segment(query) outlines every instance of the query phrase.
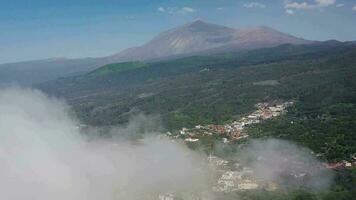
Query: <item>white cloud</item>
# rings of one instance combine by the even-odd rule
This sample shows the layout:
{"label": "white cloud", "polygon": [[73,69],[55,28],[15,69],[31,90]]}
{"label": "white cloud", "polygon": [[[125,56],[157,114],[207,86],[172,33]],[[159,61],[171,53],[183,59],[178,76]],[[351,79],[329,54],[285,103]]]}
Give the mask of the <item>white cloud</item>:
{"label": "white cloud", "polygon": [[162,12],[166,12],[166,9],[163,7],[159,7],[158,6],[157,11]]}
{"label": "white cloud", "polygon": [[191,13],[195,12],[195,9],[190,7],[184,7],[183,6],[182,11],[189,13]]}
{"label": "white cloud", "polygon": [[294,11],[290,9],[286,9],[285,12],[287,15],[293,15],[296,13]]}
{"label": "white cloud", "polygon": [[157,10],[158,12],[165,13],[173,15],[181,14],[182,15],[188,14],[196,12],[196,10],[194,8],[185,6],[186,7],[158,7]]}
{"label": "white cloud", "polygon": [[344,6],[344,4],[340,3],[335,6],[339,8]]}
{"label": "white cloud", "polygon": [[315,1],[317,4],[317,6],[322,7],[330,6],[335,4],[336,2],[336,0],[315,0]]}
{"label": "white cloud", "polygon": [[78,129],[79,123],[70,113],[69,106],[59,100],[50,98],[38,91],[19,89],[0,89],[0,199],[9,200],[35,199],[40,200],[102,200],[122,199],[129,200],[144,199],[148,196],[169,191],[176,191],[183,192],[187,195],[204,190],[208,185],[210,170],[206,168],[206,156],[192,151],[182,143],[173,143],[168,139],[152,137],[146,138],[136,145],[126,140],[124,135],[144,134],[146,129],[152,122],[150,117],[133,118],[127,125],[113,128],[111,139],[102,138],[95,128],[83,130]]}
{"label": "white cloud", "polygon": [[287,2],[289,3],[285,3],[285,8],[288,9],[310,9],[314,7],[313,5],[309,4],[306,2],[299,3],[297,2]]}
{"label": "white cloud", "polygon": [[[314,2],[309,3],[305,1],[303,2],[296,1],[290,0],[285,0],[284,2],[284,6],[286,10],[286,15],[287,14],[292,13],[291,11],[294,13],[295,10],[307,10],[326,7],[336,4],[336,0],[314,0]],[[343,4],[338,4],[337,7],[339,7],[343,6]],[[288,11],[287,13],[287,10],[292,10],[290,11]]]}
{"label": "white cloud", "polygon": [[253,2],[248,2],[250,3],[245,3],[243,6],[246,8],[266,8],[266,5],[262,4],[263,3]]}
{"label": "white cloud", "polygon": [[353,6],[352,10],[355,11],[356,11],[356,5],[354,6]]}

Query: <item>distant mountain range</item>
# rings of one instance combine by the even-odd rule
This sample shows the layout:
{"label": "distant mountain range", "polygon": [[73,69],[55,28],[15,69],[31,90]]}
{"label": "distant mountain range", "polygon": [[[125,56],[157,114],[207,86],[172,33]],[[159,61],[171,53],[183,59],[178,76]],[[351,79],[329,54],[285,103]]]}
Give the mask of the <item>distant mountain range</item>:
{"label": "distant mountain range", "polygon": [[201,55],[211,53],[218,53],[232,51],[240,51],[277,46],[283,44],[308,44],[313,42],[282,33],[267,27],[258,27],[239,29],[235,29],[208,23],[199,20],[164,32],[160,34],[147,43],[139,47],[131,48],[110,56],[99,58],[67,59],[52,59],[6,64],[0,64],[0,85],[8,84],[14,82],[23,85],[32,85],[59,78],[74,75],[84,74],[106,64],[128,61],[160,59],[171,57],[182,57],[194,55]]}
{"label": "distant mountain range", "polygon": [[69,76],[78,75],[85,73],[108,63],[108,60],[105,58],[94,58],[72,59],[60,58],[62,59],[50,59],[30,61],[14,63],[4,64],[0,64],[0,86],[5,85],[18,84],[26,86],[29,86],[56,79],[60,77],[65,77]]}

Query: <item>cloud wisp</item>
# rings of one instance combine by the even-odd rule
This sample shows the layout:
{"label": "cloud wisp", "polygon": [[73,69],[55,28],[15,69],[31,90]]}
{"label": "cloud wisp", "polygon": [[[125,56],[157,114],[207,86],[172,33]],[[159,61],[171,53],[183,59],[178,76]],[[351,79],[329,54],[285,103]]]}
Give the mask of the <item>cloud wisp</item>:
{"label": "cloud wisp", "polygon": [[331,6],[336,4],[336,0],[315,0],[313,1],[315,2],[309,3],[305,1],[301,2],[290,0],[285,0],[284,3],[285,13],[289,15],[291,15],[295,13],[295,10],[310,10],[318,8],[323,8]]}
{"label": "cloud wisp", "polygon": [[248,2],[250,3],[245,3],[242,5],[246,8],[262,8],[260,9],[266,8],[266,5],[258,2]]}
{"label": "cloud wisp", "polygon": [[285,12],[287,15],[294,15],[295,14],[294,10],[290,9],[286,9]]}
{"label": "cloud wisp", "polygon": [[163,6],[157,8],[157,10],[158,12],[165,13],[172,15],[182,15],[191,14],[197,11],[195,10],[197,9],[195,9],[191,7],[186,6],[184,7],[161,7]]}

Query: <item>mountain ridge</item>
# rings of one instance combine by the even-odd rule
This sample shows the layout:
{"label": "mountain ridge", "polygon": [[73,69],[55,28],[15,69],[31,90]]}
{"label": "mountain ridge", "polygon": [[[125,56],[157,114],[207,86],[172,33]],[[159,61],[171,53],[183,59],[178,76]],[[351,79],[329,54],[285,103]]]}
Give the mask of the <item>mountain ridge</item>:
{"label": "mountain ridge", "polygon": [[223,47],[225,46],[229,49],[242,50],[246,50],[276,46],[287,43],[294,44],[304,44],[311,43],[311,41],[306,40],[289,35],[265,26],[261,26],[246,28],[235,29],[220,25],[208,23],[201,20],[198,20],[163,32],[144,45],[127,49],[111,56],[115,60],[124,60],[126,61],[134,59],[143,60],[182,54],[196,53],[213,49],[219,48],[224,51]]}

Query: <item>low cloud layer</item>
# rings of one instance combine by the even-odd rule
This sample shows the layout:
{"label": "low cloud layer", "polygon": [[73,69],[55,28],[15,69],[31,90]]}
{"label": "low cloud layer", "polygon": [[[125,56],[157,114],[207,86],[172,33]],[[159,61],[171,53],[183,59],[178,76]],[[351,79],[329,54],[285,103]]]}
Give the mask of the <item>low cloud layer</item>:
{"label": "low cloud layer", "polygon": [[110,141],[102,139],[90,140],[80,133],[76,121],[71,117],[69,107],[59,100],[49,98],[37,91],[14,89],[0,91],[0,199],[20,200],[24,199],[49,200],[81,200],[142,199],[143,196],[149,199],[150,195],[156,199],[158,194],[165,191],[187,193],[191,191],[201,191],[208,181],[206,171],[201,164],[202,159],[200,155],[195,154],[182,145],[165,140],[149,138],[138,144],[134,144],[118,140]]}
{"label": "low cloud layer", "polygon": [[[193,196],[203,196],[209,199],[213,196],[208,195],[213,184],[212,176],[215,172],[208,168],[207,158],[203,155],[194,152],[178,141],[173,142],[168,139],[161,139],[151,136],[141,140],[127,140],[129,133],[151,133],[158,129],[152,127],[157,126],[156,119],[139,116],[133,119],[125,126],[114,128],[108,132],[114,137],[99,137],[98,130],[92,129],[85,129],[85,133],[80,132],[79,123],[73,116],[68,105],[57,99],[48,97],[44,94],[36,90],[14,88],[0,91],[0,199],[21,200],[25,199],[48,200],[110,200],[123,199],[128,200],[151,199],[157,199],[159,194],[174,193],[189,199]],[[300,182],[292,182],[291,187],[299,187],[302,183],[312,189],[324,189],[329,185],[331,178],[330,173],[319,167],[320,163],[305,150],[291,143],[279,140],[255,140],[238,153],[237,157],[244,157],[246,163],[254,169],[258,178],[287,184],[285,176],[289,175],[304,176],[309,178]]]}

